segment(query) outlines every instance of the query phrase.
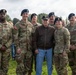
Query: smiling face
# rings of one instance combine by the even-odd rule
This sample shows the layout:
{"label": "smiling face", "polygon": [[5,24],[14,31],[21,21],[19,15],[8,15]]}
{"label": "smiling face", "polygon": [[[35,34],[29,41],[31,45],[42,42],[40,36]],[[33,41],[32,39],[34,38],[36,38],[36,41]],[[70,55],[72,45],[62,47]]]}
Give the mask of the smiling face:
{"label": "smiling face", "polygon": [[47,18],[46,20],[42,20],[42,24],[46,27],[48,26],[49,22],[49,20]]}
{"label": "smiling face", "polygon": [[75,16],[72,16],[69,20],[72,25],[74,23],[76,19]]}
{"label": "smiling face", "polygon": [[49,24],[53,24],[55,19],[55,16],[53,15],[49,17]]}
{"label": "smiling face", "polygon": [[22,19],[25,20],[28,18],[29,14],[30,13],[26,12],[22,14]]}
{"label": "smiling face", "polygon": [[62,21],[56,21],[56,23],[55,24],[58,29],[62,27]]}
{"label": "smiling face", "polygon": [[37,22],[37,16],[36,15],[32,17],[32,22]]}

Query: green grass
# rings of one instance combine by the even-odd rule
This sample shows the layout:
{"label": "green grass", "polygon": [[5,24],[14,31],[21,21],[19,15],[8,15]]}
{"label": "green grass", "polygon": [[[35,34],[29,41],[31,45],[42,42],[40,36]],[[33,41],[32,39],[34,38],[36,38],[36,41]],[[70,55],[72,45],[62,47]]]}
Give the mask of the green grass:
{"label": "green grass", "polygon": [[[11,59],[9,64],[9,68],[8,75],[16,75],[16,67],[17,63]],[[42,71],[42,75],[48,75],[47,72],[46,62],[44,62],[43,65]],[[51,75],[57,75],[56,72],[55,67],[53,70],[53,74]],[[68,68],[68,72],[69,70],[68,75],[71,75],[71,71],[69,67]],[[35,71],[33,69],[32,75],[35,75]]]}
{"label": "green grass", "polygon": [[15,61],[11,59],[9,63],[9,68],[8,75],[16,75],[16,65],[17,65],[16,61]]}

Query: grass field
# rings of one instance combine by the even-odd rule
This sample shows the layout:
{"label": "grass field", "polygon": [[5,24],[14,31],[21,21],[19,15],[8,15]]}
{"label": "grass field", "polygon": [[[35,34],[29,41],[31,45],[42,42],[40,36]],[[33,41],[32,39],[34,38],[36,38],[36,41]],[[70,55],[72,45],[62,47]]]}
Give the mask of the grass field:
{"label": "grass field", "polygon": [[[9,64],[9,68],[8,75],[16,75],[15,71],[16,73],[16,67],[17,63],[11,59]],[[42,75],[47,75],[47,71],[46,62],[43,63]],[[68,66],[68,71],[69,71],[68,75],[71,75],[71,71],[69,67]],[[53,74],[51,75],[57,75],[54,67],[53,72]],[[35,75],[35,71],[33,71],[32,75]]]}

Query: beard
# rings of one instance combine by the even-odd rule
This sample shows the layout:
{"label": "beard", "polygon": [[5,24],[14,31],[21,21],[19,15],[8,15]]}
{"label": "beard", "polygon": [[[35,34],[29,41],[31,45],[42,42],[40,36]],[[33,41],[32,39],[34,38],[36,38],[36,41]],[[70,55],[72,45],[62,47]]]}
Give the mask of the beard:
{"label": "beard", "polygon": [[3,22],[1,23],[5,22],[5,18],[0,18],[0,22]]}

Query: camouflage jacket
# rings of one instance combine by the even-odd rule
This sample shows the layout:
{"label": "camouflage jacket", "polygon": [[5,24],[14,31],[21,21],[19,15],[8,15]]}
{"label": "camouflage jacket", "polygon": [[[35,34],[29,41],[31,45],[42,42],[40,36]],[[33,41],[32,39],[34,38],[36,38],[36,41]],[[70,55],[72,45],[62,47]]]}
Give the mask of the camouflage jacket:
{"label": "camouflage jacket", "polygon": [[35,24],[37,25],[33,25],[33,36],[35,32],[35,31],[38,26],[42,26],[41,25],[40,23]]}
{"label": "camouflage jacket", "polygon": [[32,35],[33,25],[28,21],[25,22],[21,20],[22,21],[17,22],[15,26],[16,26],[16,29],[13,30],[14,42],[17,48],[26,48],[28,46],[29,49],[31,46]]}
{"label": "camouflage jacket", "polygon": [[12,41],[12,32],[11,23],[10,23],[6,21],[5,23],[0,23],[0,48],[3,44],[4,45],[8,48],[10,48]]}
{"label": "camouflage jacket", "polygon": [[71,38],[70,40],[71,44],[72,44],[76,45],[76,22],[75,25],[71,26],[69,23],[66,27],[66,29],[67,27],[70,32]]}
{"label": "camouflage jacket", "polygon": [[70,34],[67,28],[62,27],[61,29],[56,29],[54,34],[55,40],[55,44],[54,53],[62,53],[64,51],[69,52],[70,42]]}
{"label": "camouflage jacket", "polygon": [[36,25],[33,25],[35,30],[37,29],[35,28],[42,25],[40,23],[36,23]]}

